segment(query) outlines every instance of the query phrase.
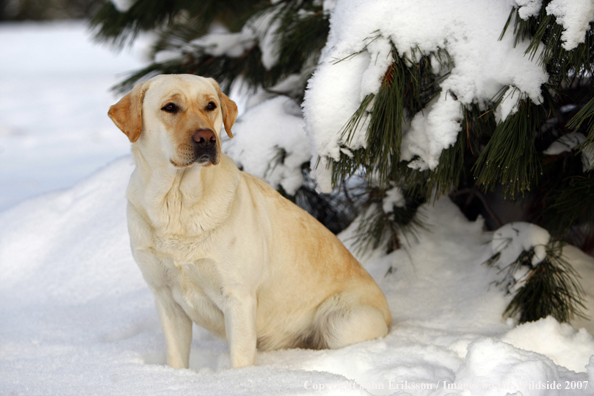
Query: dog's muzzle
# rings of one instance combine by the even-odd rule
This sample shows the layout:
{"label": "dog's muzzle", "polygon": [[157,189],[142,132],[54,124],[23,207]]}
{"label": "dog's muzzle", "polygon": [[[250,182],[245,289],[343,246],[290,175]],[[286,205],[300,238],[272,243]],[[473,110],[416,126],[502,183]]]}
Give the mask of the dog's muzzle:
{"label": "dog's muzzle", "polygon": [[217,138],[215,133],[210,129],[198,129],[193,135],[193,144],[195,152],[195,162],[203,165],[209,162],[216,164],[218,163]]}

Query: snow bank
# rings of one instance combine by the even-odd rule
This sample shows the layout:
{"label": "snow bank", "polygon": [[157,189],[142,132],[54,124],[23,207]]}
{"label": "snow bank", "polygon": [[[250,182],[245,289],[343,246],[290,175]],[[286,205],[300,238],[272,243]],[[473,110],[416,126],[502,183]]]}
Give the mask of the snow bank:
{"label": "snow bank", "polygon": [[329,38],[321,56],[320,63],[308,85],[304,105],[304,110],[308,131],[314,143],[314,151],[320,156],[338,160],[341,146],[355,149],[365,145],[365,129],[360,128],[350,143],[340,133],[367,93],[378,92],[382,77],[391,61],[390,43],[394,44],[400,55],[415,61],[419,52],[423,54],[435,53],[440,49],[446,49],[453,59],[454,67],[441,84],[442,94],[422,113],[416,114],[402,141],[402,159],[409,160],[420,157],[410,165],[419,169],[436,168],[441,151],[454,143],[460,130],[461,106],[475,102],[482,103],[490,100],[504,87],[513,86],[536,103],[540,102],[540,87],[548,78],[537,61],[523,55],[529,43],[520,43],[514,47],[513,33],[499,38],[512,8],[512,3],[505,0],[414,0],[394,2],[387,0],[354,0],[335,3],[331,13]]}
{"label": "snow bank", "polygon": [[594,338],[583,328],[578,331],[566,323],[561,324],[551,317],[549,317],[536,322],[526,323],[521,325],[507,333],[502,339],[503,341],[521,349],[533,351],[540,353],[549,357],[557,364],[577,372],[583,371],[589,361],[594,343]]}
{"label": "snow bank", "polygon": [[[594,340],[585,330],[577,331],[550,318],[516,327],[513,321],[504,322],[500,315],[510,299],[495,287],[489,287],[497,272],[482,264],[491,255],[491,235],[482,231],[482,221],[468,222],[448,199],[422,208],[431,231],[420,230],[418,239],[405,242],[404,248],[387,255],[379,251],[364,252],[359,258],[385,291],[394,319],[390,334],[383,339],[357,344],[338,350],[311,351],[298,349],[258,353],[258,367],[231,370],[226,343],[195,327],[189,370],[175,370],[165,366],[165,347],[152,297],[131,257],[125,221],[125,187],[133,167],[131,158],[125,156],[71,189],[33,199],[0,214],[0,393],[20,395],[153,395],[305,395],[430,395],[504,395],[520,392],[524,395],[590,395],[591,388],[584,390],[585,381],[594,381],[594,364],[587,361],[594,353]],[[581,267],[594,272],[593,260],[583,254]],[[552,391],[539,389],[551,385],[574,386],[571,390]],[[350,244],[354,225],[340,237]],[[586,290],[594,290],[594,285],[585,285]]]}

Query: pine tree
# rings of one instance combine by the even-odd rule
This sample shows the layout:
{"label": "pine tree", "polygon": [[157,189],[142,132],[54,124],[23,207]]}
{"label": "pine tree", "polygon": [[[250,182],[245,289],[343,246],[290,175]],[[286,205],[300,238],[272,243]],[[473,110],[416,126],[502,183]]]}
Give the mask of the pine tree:
{"label": "pine tree", "polygon": [[[502,198],[522,209],[523,219],[548,230],[552,238],[546,242],[546,255],[534,262],[536,247],[526,249],[505,265],[509,276],[503,282],[514,297],[506,313],[526,322],[550,315],[565,322],[580,313],[582,292],[574,272],[561,256],[562,244],[569,241],[588,252],[594,251],[594,178],[591,170],[594,147],[594,91],[591,86],[594,58],[594,30],[590,24],[582,42],[569,49],[564,44],[564,28],[547,9],[552,0],[543,0],[539,9],[526,16],[519,5],[512,9],[506,24],[501,25],[501,36],[514,35],[516,44],[529,41],[525,54],[546,69],[548,80],[541,86],[541,103],[535,103],[510,84],[487,102],[463,104],[460,113],[461,129],[454,144],[442,151],[435,167],[410,166],[416,160],[402,157],[403,135],[417,114],[421,114],[434,104],[439,95],[457,100],[453,92],[444,92],[441,85],[456,63],[444,47],[430,53],[414,47],[402,52],[392,43],[391,64],[386,67],[378,89],[362,98],[359,107],[340,131],[344,144],[337,159],[319,158],[301,165],[304,181],[301,187],[290,195],[280,187],[280,191],[310,211],[332,230],[338,233],[358,215],[358,248],[382,248],[388,252],[401,247],[400,237],[426,226],[416,210],[423,204],[448,195],[471,220],[482,214],[488,228],[492,230],[502,227],[500,216],[488,203]],[[286,96],[299,105],[303,104],[307,84],[316,68],[330,31],[330,14],[321,0],[235,0],[217,1],[167,0],[134,0],[127,9],[119,10],[108,1],[91,21],[98,39],[122,46],[131,41],[141,32],[158,32],[152,51],[154,60],[149,66],[131,75],[116,88],[121,91],[129,90],[136,81],[161,73],[190,73],[214,77],[228,91],[238,80],[257,95]],[[324,162],[331,164],[334,193],[318,194],[311,173]],[[518,97],[515,108],[503,117],[498,115],[507,100]],[[364,130],[366,143],[353,150],[351,143],[359,130]],[[508,282],[521,267],[525,269],[521,288],[518,281]],[[283,163],[286,154],[280,150],[274,164]],[[369,37],[364,49],[380,37]],[[213,34],[213,27],[225,31],[224,35]],[[336,62],[359,56],[362,50]],[[488,263],[498,262],[497,252]]]}

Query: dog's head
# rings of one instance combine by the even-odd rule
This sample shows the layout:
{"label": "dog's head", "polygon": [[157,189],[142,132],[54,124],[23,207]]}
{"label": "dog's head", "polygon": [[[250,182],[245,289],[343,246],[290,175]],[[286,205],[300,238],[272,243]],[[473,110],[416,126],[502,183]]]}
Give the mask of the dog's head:
{"label": "dog's head", "polygon": [[190,75],[160,75],[145,82],[139,83],[117,103],[110,108],[108,114],[117,127],[125,133],[131,142],[140,146],[144,155],[157,154],[164,154],[172,165],[179,168],[190,166],[196,163],[202,165],[219,164],[221,154],[221,133],[223,124],[229,137],[233,137],[231,130],[237,116],[237,105],[222,92],[218,84],[214,79]]}

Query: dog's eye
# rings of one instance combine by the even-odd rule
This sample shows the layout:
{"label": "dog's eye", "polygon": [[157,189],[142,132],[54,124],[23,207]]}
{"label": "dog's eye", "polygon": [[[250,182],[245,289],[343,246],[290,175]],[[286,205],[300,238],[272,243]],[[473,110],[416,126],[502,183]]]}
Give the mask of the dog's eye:
{"label": "dog's eye", "polygon": [[206,108],[207,111],[212,111],[216,109],[217,107],[215,103],[211,101],[212,102],[209,102]]}
{"label": "dog's eye", "polygon": [[164,106],[161,110],[171,113],[177,113],[179,109],[179,107],[173,103],[168,103],[168,104]]}

